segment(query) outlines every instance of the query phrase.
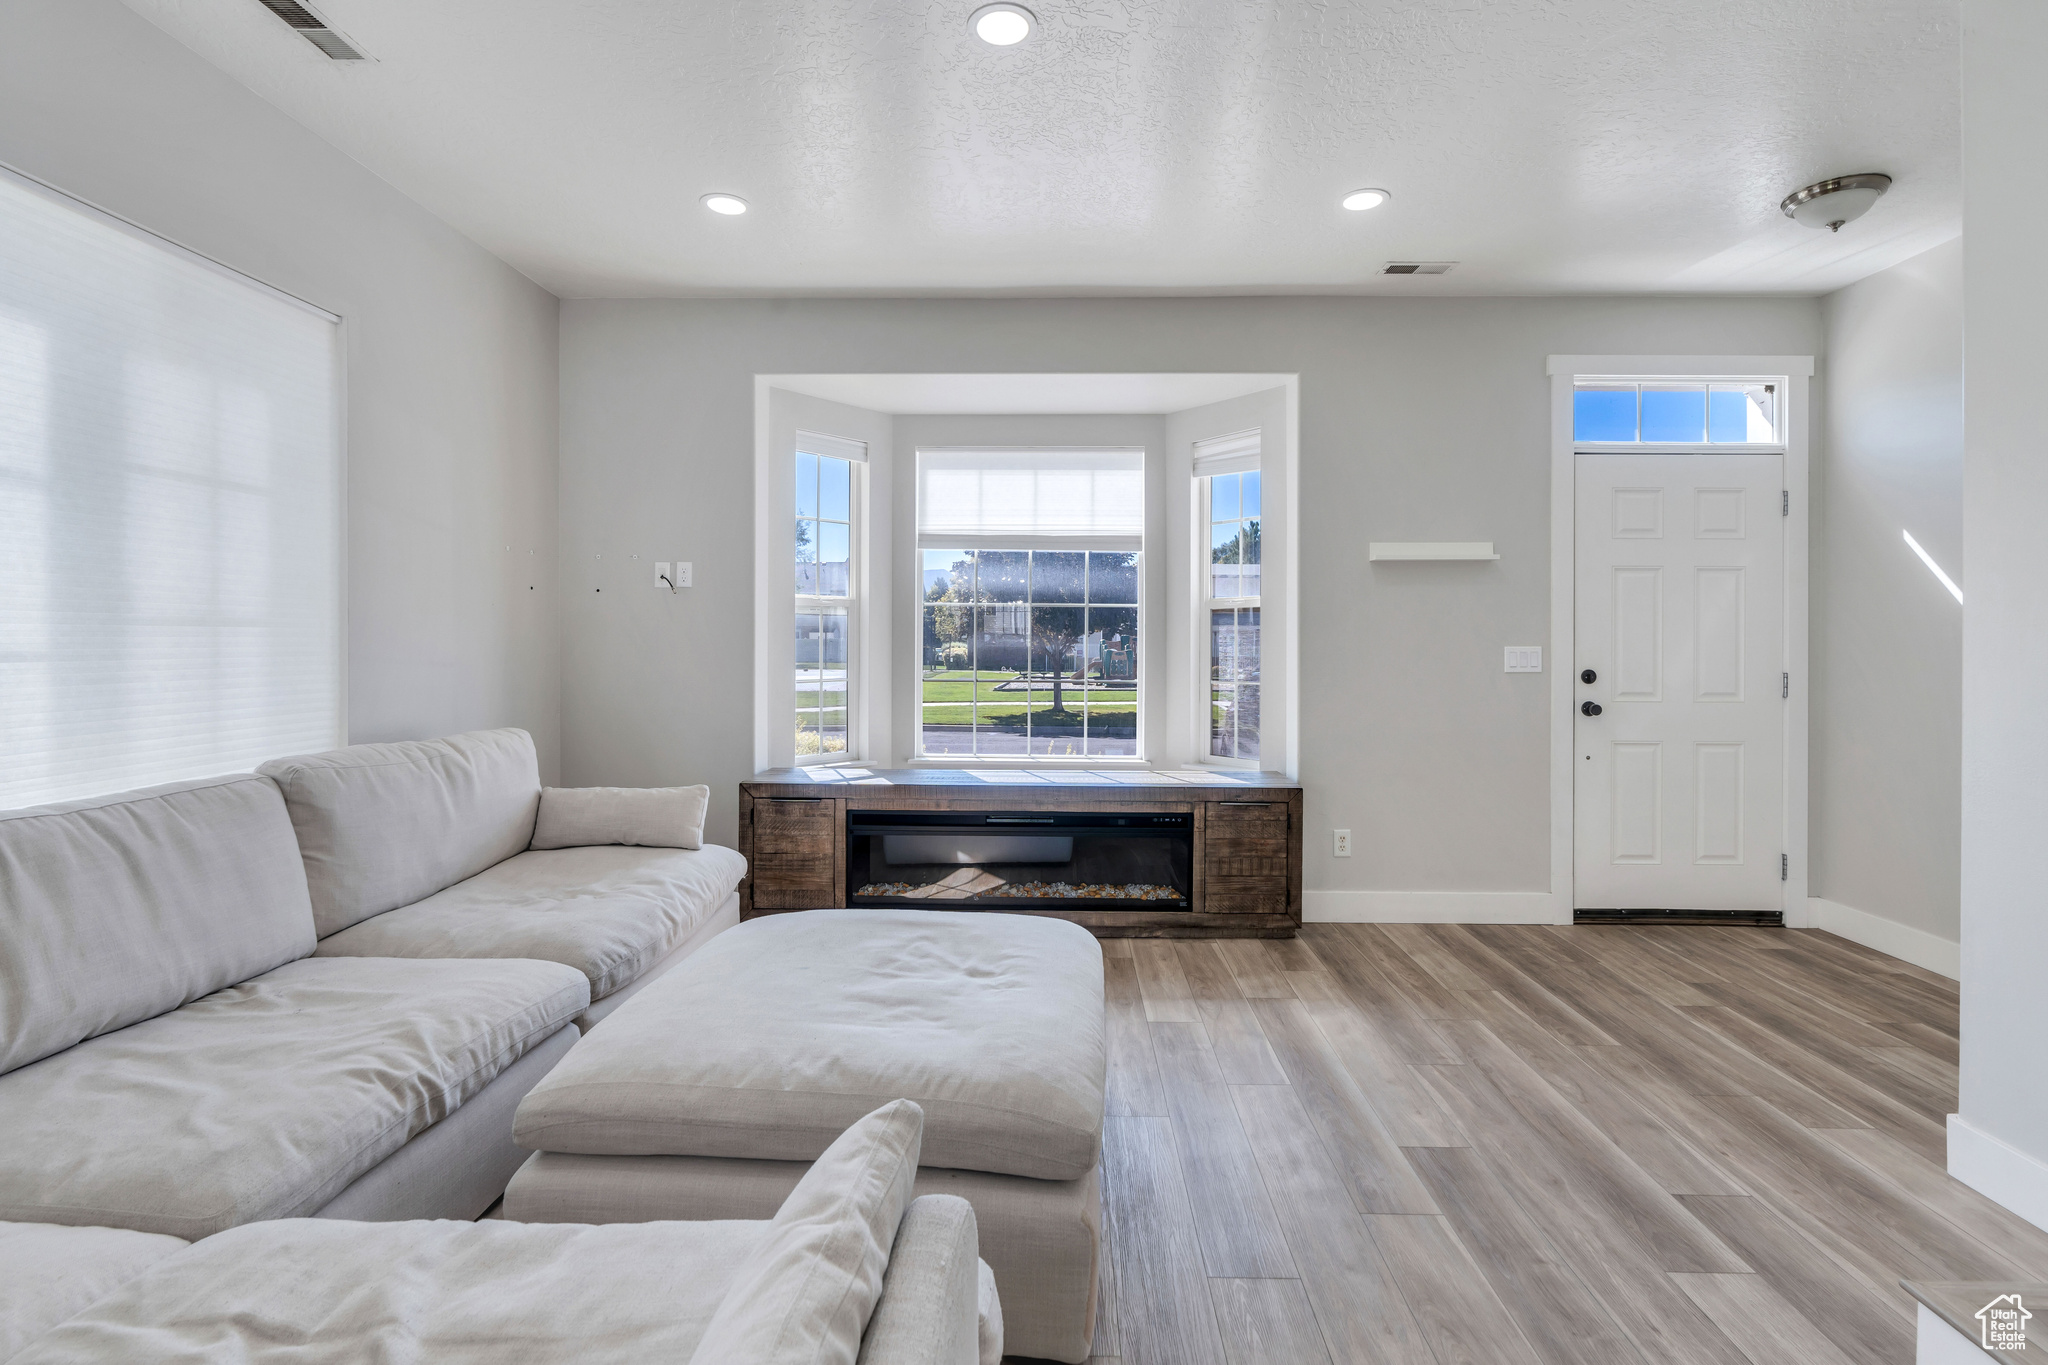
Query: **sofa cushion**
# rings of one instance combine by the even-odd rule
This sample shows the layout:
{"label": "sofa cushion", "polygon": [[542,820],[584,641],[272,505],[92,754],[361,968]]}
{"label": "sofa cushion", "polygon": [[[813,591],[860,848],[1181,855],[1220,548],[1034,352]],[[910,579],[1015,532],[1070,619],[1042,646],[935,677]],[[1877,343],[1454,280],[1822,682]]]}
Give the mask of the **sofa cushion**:
{"label": "sofa cushion", "polygon": [[527,957],[559,962],[583,971],[597,1000],[632,982],[712,915],[743,877],[747,863],[736,851],[714,845],[697,851],[609,846],[523,852],[420,902],[373,917],[321,941],[317,950],[321,956],[464,958]]}
{"label": "sofa cushion", "polygon": [[36,1343],[15,1365],[127,1361],[430,1361],[438,1365],[642,1365],[686,1362],[732,1278],[769,1226],[763,1222],[656,1223],[600,1227],[457,1221],[368,1223],[291,1220],[244,1226],[209,1239],[160,1264]]}
{"label": "sofa cushion", "polygon": [[186,1247],[182,1239],[103,1227],[69,1227],[44,1224],[0,1223],[0,1361],[8,1361],[33,1339],[114,1291],[156,1262]]}
{"label": "sofa cushion", "polygon": [[909,1204],[918,1169],[922,1114],[915,1103],[899,1099],[862,1118],[831,1144],[792,1191],[728,1289],[692,1358],[692,1365],[853,1365],[881,1289],[899,1224]]}
{"label": "sofa cushion", "polygon": [[702,831],[709,800],[708,785],[665,788],[543,788],[532,844],[535,850],[610,844],[696,849],[702,846]]}
{"label": "sofa cushion", "polygon": [[6,919],[0,938],[0,1074],[28,1064],[89,1038],[156,1015],[312,952],[313,924],[305,877],[283,800],[268,778],[241,774],[0,814],[0,903]]}
{"label": "sofa cushion", "polygon": [[893,1098],[910,1098],[923,1107],[925,1164],[1057,1180],[1077,1179],[1093,1170],[1099,1153],[1105,1068],[1101,952],[1092,934],[1063,920],[999,914],[908,910],[822,910],[761,917],[723,933],[619,1008],[526,1097],[516,1114],[515,1139],[528,1148],[562,1153],[691,1155],[810,1161],[860,1116]]}
{"label": "sofa cushion", "polygon": [[319,1209],[357,1177],[454,1109],[587,1005],[587,981],[559,964],[531,961],[443,961],[302,959],[175,1011],[89,1041],[0,1078],[0,1219],[124,1227],[196,1239],[245,1222],[303,1215]]}
{"label": "sofa cushion", "polygon": [[303,857],[318,935],[324,937],[375,914],[427,897],[527,848],[533,832],[540,788],[536,753],[530,736],[521,729],[499,729],[430,740],[357,745],[324,753],[274,760],[257,769],[277,782],[287,803]]}

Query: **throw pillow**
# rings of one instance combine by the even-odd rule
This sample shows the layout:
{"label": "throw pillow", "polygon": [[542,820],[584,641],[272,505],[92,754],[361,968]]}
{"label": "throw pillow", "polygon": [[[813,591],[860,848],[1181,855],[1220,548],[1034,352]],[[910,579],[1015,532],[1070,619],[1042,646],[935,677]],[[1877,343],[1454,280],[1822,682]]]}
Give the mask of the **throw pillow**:
{"label": "throw pillow", "polygon": [[847,1129],[818,1159],[781,1206],[766,1237],[735,1278],[690,1359],[696,1365],[853,1365],[879,1295],[897,1229],[913,1194],[921,1143],[923,1112],[913,1101],[899,1100],[876,1110]]}
{"label": "throw pillow", "polygon": [[543,788],[530,848],[538,850],[597,845],[625,845],[701,849],[703,826],[709,799],[708,785],[666,788]]}

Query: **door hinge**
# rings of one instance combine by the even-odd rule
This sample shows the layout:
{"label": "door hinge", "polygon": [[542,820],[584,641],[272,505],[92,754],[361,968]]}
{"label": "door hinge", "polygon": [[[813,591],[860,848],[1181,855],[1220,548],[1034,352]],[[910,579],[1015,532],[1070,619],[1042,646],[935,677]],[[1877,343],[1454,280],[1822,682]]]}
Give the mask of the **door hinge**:
{"label": "door hinge", "polygon": [[1789,880],[1789,854],[1785,853],[1781,853],[1781,882]]}
{"label": "door hinge", "polygon": [[1789,699],[1789,672],[1781,673],[1781,699]]}
{"label": "door hinge", "polygon": [[1789,516],[1789,490],[1781,490],[1781,516]]}

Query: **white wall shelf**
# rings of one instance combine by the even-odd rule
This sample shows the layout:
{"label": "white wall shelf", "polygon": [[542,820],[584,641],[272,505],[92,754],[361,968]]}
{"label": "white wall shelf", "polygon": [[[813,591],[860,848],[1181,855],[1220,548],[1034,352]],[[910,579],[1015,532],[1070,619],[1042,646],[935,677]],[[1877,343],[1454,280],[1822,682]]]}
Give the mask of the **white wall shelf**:
{"label": "white wall shelf", "polygon": [[1485,561],[1498,560],[1500,556],[1494,552],[1494,542],[1370,542],[1369,547],[1369,561],[1413,561],[1434,560]]}

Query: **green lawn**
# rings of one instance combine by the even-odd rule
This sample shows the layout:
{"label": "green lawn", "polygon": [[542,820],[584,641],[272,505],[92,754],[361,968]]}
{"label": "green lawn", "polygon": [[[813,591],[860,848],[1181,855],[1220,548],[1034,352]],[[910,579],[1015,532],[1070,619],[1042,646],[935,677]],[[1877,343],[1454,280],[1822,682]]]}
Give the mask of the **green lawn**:
{"label": "green lawn", "polygon": [[[972,674],[966,671],[930,671],[923,675],[923,701],[928,702],[965,702],[975,700],[1022,706],[1028,698],[1035,703],[1041,696],[1049,698],[1053,690],[1052,682],[1043,676],[1032,680],[1028,692],[1018,687],[1002,690],[1004,684],[1014,684],[1020,675],[1013,672]],[[1067,680],[1061,688],[1064,698],[1071,701],[1085,691],[1093,702],[1108,700],[1119,702],[1135,698],[1135,688],[1105,688],[1098,682],[1084,689]]]}
{"label": "green lawn", "polygon": [[[1052,711],[1053,688],[1049,679],[1035,679],[1029,691],[1000,689],[1020,676],[1014,672],[973,674],[966,671],[936,670],[923,674],[923,722],[929,724],[968,725],[976,722],[972,703],[980,703],[979,724],[1024,727],[1029,712],[1035,725],[1046,723],[1035,718]],[[1086,704],[1093,724],[1136,726],[1136,698],[1134,689],[1081,688],[1067,682],[1060,689],[1070,720],[1065,723],[1079,730],[1081,709]]]}

